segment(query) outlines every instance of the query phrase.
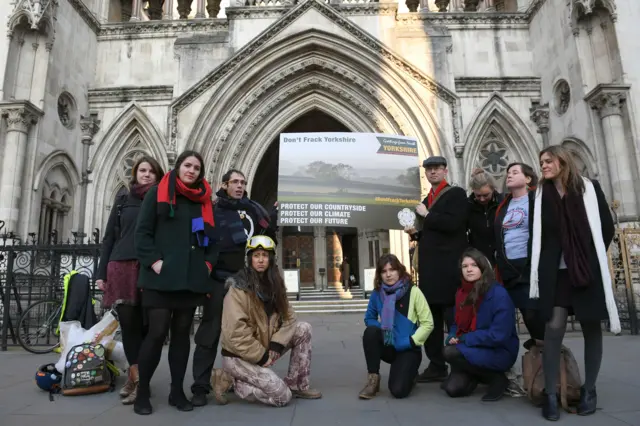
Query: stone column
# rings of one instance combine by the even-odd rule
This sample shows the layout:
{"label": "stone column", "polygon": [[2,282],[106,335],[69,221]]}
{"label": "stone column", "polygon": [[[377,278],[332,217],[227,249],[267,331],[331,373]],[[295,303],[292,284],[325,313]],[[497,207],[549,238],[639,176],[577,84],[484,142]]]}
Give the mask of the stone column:
{"label": "stone column", "polygon": [[165,0],[163,6],[163,15],[162,19],[165,20],[173,20],[173,16],[175,8],[173,0]]}
{"label": "stone column", "polygon": [[497,0],[486,0],[485,5],[485,11],[488,12],[494,12],[496,11],[495,2]]}
{"label": "stone column", "polygon": [[390,253],[396,255],[402,263],[406,266],[410,264],[409,249],[409,236],[404,231],[400,230],[389,230]]}
{"label": "stone column", "polygon": [[23,175],[25,164],[29,131],[32,125],[36,124],[43,112],[27,101],[7,103],[0,103],[0,113],[6,123],[6,131],[4,145],[4,154],[2,160],[2,168],[0,172],[0,218],[6,222],[5,231],[18,232],[18,224],[21,214],[26,216],[27,212],[19,212],[24,179]]}
{"label": "stone column", "polygon": [[[325,227],[314,227],[314,245],[315,269],[314,273],[315,279],[315,288],[325,289],[327,285],[327,255],[326,232]],[[325,268],[325,273],[323,277],[319,272],[319,268]]]}
{"label": "stone column", "polygon": [[205,11],[205,1],[207,0],[196,0],[196,13],[195,18],[202,19],[202,18],[206,18]]}
{"label": "stone column", "polygon": [[80,125],[82,133],[82,140],[83,152],[81,172],[82,179],[80,183],[81,189],[81,193],[79,209],[78,237],[84,238],[85,215],[87,202],[87,193],[88,185],[91,181],[89,179],[89,174],[92,172],[88,168],[90,146],[93,145],[93,137],[99,130],[100,121],[93,116],[85,117],[81,115]]}
{"label": "stone column", "polygon": [[142,0],[132,0],[132,10],[130,20],[130,22],[140,21],[141,19],[142,7]]}
{"label": "stone column", "polygon": [[533,101],[530,110],[530,119],[536,124],[537,128],[537,132],[542,135],[543,144],[543,148],[550,145],[549,136],[549,103],[542,104],[538,101]]}
{"label": "stone column", "polygon": [[619,222],[638,221],[638,208],[636,198],[636,189],[634,183],[634,173],[631,160],[634,151],[630,144],[624,128],[623,109],[626,99],[629,86],[615,85],[599,85],[585,98],[592,109],[596,110],[601,121],[604,146],[608,163],[613,198],[612,202],[620,205],[616,212]]}

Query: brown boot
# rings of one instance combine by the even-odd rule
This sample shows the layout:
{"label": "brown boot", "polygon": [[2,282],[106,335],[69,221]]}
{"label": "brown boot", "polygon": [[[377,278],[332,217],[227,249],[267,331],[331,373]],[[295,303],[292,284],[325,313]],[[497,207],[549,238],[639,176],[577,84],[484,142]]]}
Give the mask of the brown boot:
{"label": "brown boot", "polygon": [[380,374],[369,374],[368,377],[367,385],[360,391],[359,396],[360,399],[370,399],[374,398],[380,389]]}
{"label": "brown boot", "polygon": [[305,399],[318,399],[322,398],[322,394],[320,391],[313,389],[299,390],[291,389],[292,395],[294,398]]}
{"label": "brown boot", "polygon": [[215,399],[218,405],[226,405],[230,401],[226,398],[226,394],[229,390],[233,384],[233,380],[230,375],[221,369],[214,369],[211,380]]}
{"label": "brown boot", "polygon": [[[137,378],[138,376],[138,370],[137,365],[133,365],[129,367],[127,380],[125,384],[119,393],[120,397],[124,398],[129,396],[134,390],[136,386]],[[135,375],[135,380],[133,379]]]}
{"label": "brown boot", "polygon": [[138,371],[138,367],[139,366],[135,365],[130,367],[129,372],[129,379],[132,383],[133,388],[128,396],[124,397],[121,401],[123,405],[130,405],[134,403],[136,399],[138,391],[139,378]]}

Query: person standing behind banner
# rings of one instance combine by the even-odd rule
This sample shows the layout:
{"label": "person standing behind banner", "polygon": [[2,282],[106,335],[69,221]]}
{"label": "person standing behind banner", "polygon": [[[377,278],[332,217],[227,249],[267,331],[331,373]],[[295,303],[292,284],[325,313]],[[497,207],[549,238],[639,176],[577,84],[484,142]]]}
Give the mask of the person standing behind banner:
{"label": "person standing behind banner", "polygon": [[270,216],[261,205],[249,199],[246,191],[247,181],[245,176],[241,171],[233,169],[224,173],[222,186],[216,194],[217,198],[214,208],[214,216],[219,235],[219,257],[213,273],[214,285],[212,297],[205,302],[202,319],[194,339],[196,346],[193,357],[193,372],[194,382],[191,387],[193,395],[191,402],[195,407],[207,405],[207,395],[212,391],[210,382],[221,333],[223,302],[226,292],[224,284],[227,278],[234,275],[245,267],[245,249],[247,241],[254,235],[266,235],[276,241],[277,202]]}
{"label": "person standing behind banner", "polygon": [[447,184],[446,177],[448,173],[447,160],[440,156],[433,156],[423,162],[426,176],[432,187],[427,197],[416,208],[417,214],[424,218],[422,230],[418,232],[415,228],[405,230],[414,240],[418,240],[418,272],[419,288],[423,291],[432,312],[434,329],[425,343],[425,352],[430,361],[429,365],[418,377],[417,381],[422,383],[445,380],[449,372],[443,354],[445,320],[448,325],[452,323],[452,309],[454,304],[456,291],[460,284],[459,273],[459,258],[468,246],[467,237],[467,229],[468,203],[465,189]]}

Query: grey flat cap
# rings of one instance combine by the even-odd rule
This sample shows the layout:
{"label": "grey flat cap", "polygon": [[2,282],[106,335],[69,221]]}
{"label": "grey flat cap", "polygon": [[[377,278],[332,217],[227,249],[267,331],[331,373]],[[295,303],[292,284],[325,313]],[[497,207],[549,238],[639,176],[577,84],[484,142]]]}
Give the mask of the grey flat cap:
{"label": "grey flat cap", "polygon": [[438,166],[443,166],[447,167],[447,159],[441,156],[432,156],[424,160],[422,165],[424,168]]}

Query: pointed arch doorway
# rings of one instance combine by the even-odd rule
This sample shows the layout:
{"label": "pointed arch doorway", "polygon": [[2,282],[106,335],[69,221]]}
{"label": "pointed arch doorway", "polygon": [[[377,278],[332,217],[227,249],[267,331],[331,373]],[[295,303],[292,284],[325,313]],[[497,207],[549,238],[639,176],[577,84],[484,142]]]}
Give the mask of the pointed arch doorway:
{"label": "pointed arch doorway", "polygon": [[[359,279],[360,261],[359,232],[358,228],[334,227],[321,227],[287,226],[280,228],[278,235],[279,244],[278,255],[280,266],[285,269],[300,269],[300,287],[320,289],[339,287],[343,277],[340,268],[345,256],[349,259],[351,273]],[[277,200],[277,188],[279,157],[279,137],[273,139],[258,165],[255,176],[252,175],[251,198],[269,210]],[[284,128],[280,133],[352,132],[352,130],[339,119],[319,109],[313,109],[298,117]]]}

